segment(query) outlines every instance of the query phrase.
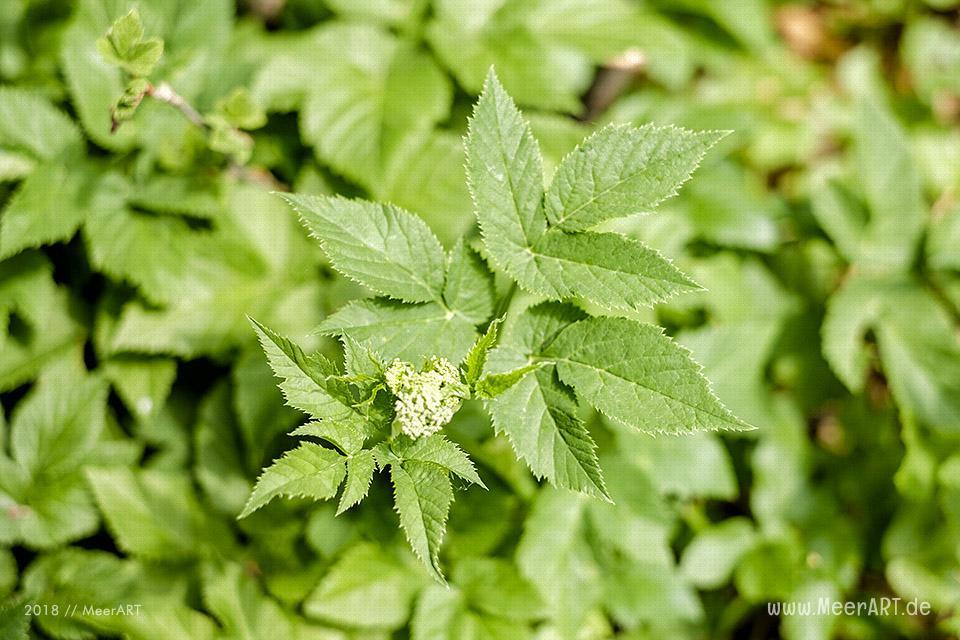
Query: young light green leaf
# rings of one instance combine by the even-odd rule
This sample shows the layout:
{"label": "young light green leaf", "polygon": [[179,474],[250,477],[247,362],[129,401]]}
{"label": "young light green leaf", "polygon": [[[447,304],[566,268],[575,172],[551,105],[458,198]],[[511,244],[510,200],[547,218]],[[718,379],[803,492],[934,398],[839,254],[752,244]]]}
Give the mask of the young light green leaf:
{"label": "young light green leaf", "polygon": [[411,461],[435,464],[471,483],[485,488],[484,484],[478,475],[469,457],[454,443],[448,440],[438,433],[429,437],[413,439],[403,438],[393,445],[393,451],[399,459],[404,462]]}
{"label": "young light green leaf", "polygon": [[121,56],[126,57],[142,39],[144,30],[138,9],[131,9],[129,12],[115,20],[108,31],[106,37],[115,52]]}
{"label": "young light green leaf", "polygon": [[438,465],[426,462],[409,461],[401,464],[391,464],[390,469],[395,491],[395,506],[408,541],[416,554],[427,568],[432,577],[441,583],[445,582],[439,564],[439,551],[445,531],[447,518],[453,495],[447,471]]}
{"label": "young light green leaf", "polygon": [[561,162],[546,194],[545,211],[550,224],[568,231],[585,231],[606,220],[651,210],[664,200],[676,194],[678,189],[692,174],[708,150],[727,134],[723,132],[694,132],[674,127],[649,124],[639,128],[623,125],[609,125],[590,136]]}
{"label": "young light green leaf", "polygon": [[151,73],[163,54],[164,42],[158,38],[143,39],[144,30],[138,11],[134,8],[114,22],[104,37],[97,40],[96,44],[98,52],[109,62],[118,66],[134,77],[144,77]]}
{"label": "young light green leaf", "polygon": [[461,366],[465,382],[473,389],[482,374],[490,350],[495,346],[499,336],[499,328],[504,318],[496,318],[488,327],[486,331],[477,341],[468,353]]}
{"label": "young light green leaf", "polygon": [[336,514],[339,515],[362,501],[367,494],[372,480],[375,467],[373,456],[370,450],[362,450],[348,458],[346,463],[347,475],[346,483],[338,506]]}
{"label": "young light green leaf", "polygon": [[260,107],[253,99],[246,87],[236,87],[231,93],[217,101],[216,110],[232,127],[249,130],[257,129],[265,125],[267,121],[266,115]]}
{"label": "young light green leaf", "polygon": [[446,257],[440,242],[422,219],[397,207],[347,198],[283,194],[283,198],[298,212],[305,227],[319,241],[335,267],[346,276],[380,294],[410,302],[442,301]]}
{"label": "young light green leaf", "polygon": [[349,335],[340,336],[344,351],[344,366],[348,375],[364,378],[381,378],[384,370],[384,364],[381,356]]}
{"label": "young light green leaf", "polygon": [[436,303],[409,305],[389,300],[375,299],[371,300],[360,300],[349,303],[323,321],[317,328],[319,332],[334,335],[348,335],[377,353],[387,362],[395,358],[410,362],[418,362],[434,356],[444,357],[452,362],[461,362],[473,343],[477,333],[474,324],[460,315],[448,310]]}
{"label": "young light green leaf", "polygon": [[591,318],[573,324],[562,331],[544,354],[554,359],[560,379],[574,388],[578,395],[606,415],[623,424],[651,433],[681,433],[686,431],[728,429],[737,430],[750,429],[749,425],[736,418],[713,394],[697,363],[690,358],[689,353],[664,334],[661,328],[621,318]]}
{"label": "young light green leaf", "polygon": [[320,355],[306,356],[296,344],[253,320],[249,319],[257,333],[271,367],[280,380],[280,388],[289,405],[302,411],[321,421],[328,421],[337,425],[337,429],[351,429],[358,434],[366,433],[366,418],[340,390],[337,386],[328,381],[329,377],[339,375],[334,366]]}
{"label": "young light green leaf", "polygon": [[519,382],[523,377],[547,364],[540,361],[540,363],[533,363],[515,369],[505,373],[488,374],[479,379],[474,386],[477,398],[488,399],[495,398]]}
{"label": "young light green leaf", "polygon": [[335,495],[345,475],[345,458],[337,452],[313,443],[302,443],[299,448],[289,451],[276,461],[261,474],[247,503],[238,518],[246,517],[278,496],[293,497],[308,497],[317,500],[329,499]]}

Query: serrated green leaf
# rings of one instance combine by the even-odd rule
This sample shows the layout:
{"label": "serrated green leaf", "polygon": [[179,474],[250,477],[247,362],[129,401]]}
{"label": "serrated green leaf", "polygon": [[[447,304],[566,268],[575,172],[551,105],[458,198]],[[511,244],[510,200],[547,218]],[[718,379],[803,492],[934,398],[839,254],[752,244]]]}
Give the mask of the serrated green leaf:
{"label": "serrated green leaf", "polygon": [[28,631],[30,623],[30,618],[24,615],[24,604],[16,598],[12,600],[4,600],[0,605],[0,636],[12,640],[28,640]]}
{"label": "serrated green leaf", "polygon": [[496,397],[508,390],[520,381],[529,373],[535,371],[547,363],[533,363],[504,373],[498,373],[485,375],[477,381],[475,387],[476,397],[484,399],[491,399]]}
{"label": "serrated green leaf", "polygon": [[353,506],[360,503],[366,495],[370,486],[375,468],[375,464],[372,453],[367,449],[356,453],[349,457],[346,463],[347,471],[347,479],[337,510],[337,516]]}
{"label": "serrated green leaf", "polygon": [[730,413],[713,394],[697,363],[692,360],[687,351],[665,336],[661,328],[625,319],[613,318],[592,318],[572,324],[561,332],[544,354],[554,359],[561,380],[575,389],[578,396],[618,422],[651,433],[681,433],[687,431],[728,429],[741,430],[751,428]]}
{"label": "serrated green leaf", "polygon": [[539,355],[564,327],[584,317],[582,312],[571,306],[545,302],[525,311],[505,327],[501,346],[492,352],[490,368],[498,374],[512,379],[511,373],[533,366],[539,370],[520,378],[518,382],[487,402],[486,406],[497,431],[506,435],[518,457],[525,461],[533,473],[559,486],[608,499],[593,441],[583,422],[579,420],[576,400],[567,388],[560,384],[552,370],[544,369],[529,360]]}
{"label": "serrated green leaf", "polygon": [[523,276],[517,280],[523,287],[552,299],[579,297],[609,309],[625,311],[641,309],[666,300],[680,293],[698,291],[701,287],[675,267],[669,259],[638,241],[613,233],[598,233],[590,232],[570,234],[557,230],[551,230],[545,234],[532,249],[534,269],[530,277]]}
{"label": "serrated green leaf", "polygon": [[367,432],[367,419],[352,403],[352,399],[345,396],[340,388],[328,379],[339,374],[332,364],[320,355],[308,356],[294,343],[251,319],[251,323],[257,332],[272,369],[280,381],[279,385],[288,404],[323,422],[330,422],[340,434],[351,432],[362,438]]}
{"label": "serrated green leaf", "polygon": [[289,451],[264,470],[257,482],[246,505],[238,517],[244,518],[277,497],[308,497],[317,500],[329,499],[335,495],[345,476],[345,459],[341,454],[313,443],[302,443],[298,448]]}
{"label": "serrated green leaf", "polygon": [[0,260],[26,249],[69,239],[84,221],[91,206],[98,206],[103,200],[96,194],[101,182],[88,171],[86,166],[75,164],[69,167],[58,163],[43,164],[22,183],[0,216]]}
{"label": "serrated green leaf", "polygon": [[482,374],[490,350],[495,346],[499,336],[499,328],[504,318],[497,318],[491,322],[485,332],[475,343],[468,353],[461,366],[465,382],[469,387],[473,388]]}
{"label": "serrated green leaf", "polygon": [[62,154],[76,152],[82,150],[82,138],[79,130],[70,118],[56,108],[46,99],[37,94],[15,88],[5,86],[0,88],[0,148],[23,152],[38,160],[51,160]]}
{"label": "serrated green leaf", "polygon": [[446,439],[443,435],[436,434],[431,436],[414,439],[406,438],[399,439],[393,446],[393,451],[402,463],[410,461],[435,464],[473,484],[485,487],[469,457],[454,443]]}
{"label": "serrated green leaf", "polygon": [[505,434],[519,457],[524,460],[536,476],[545,478],[555,485],[603,498],[609,500],[596,452],[596,446],[585,424],[577,415],[578,407],[567,391],[558,384],[552,371],[536,371],[487,403],[496,431]]}
{"label": "serrated green leaf", "polygon": [[529,127],[491,69],[484,84],[484,90],[477,103],[469,125],[466,147],[468,182],[486,248],[493,260],[516,279],[535,268],[532,254],[528,251],[547,229],[546,218],[542,210],[543,188],[543,174],[541,154]]}
{"label": "serrated green leaf", "polygon": [[383,376],[384,364],[381,356],[348,335],[339,337],[344,349],[344,368],[348,375],[363,378],[378,379]]}
{"label": "serrated green leaf", "polygon": [[176,374],[176,362],[172,359],[129,356],[114,356],[103,363],[103,373],[110,381],[129,410],[140,419],[147,418],[162,407],[170,393]]}
{"label": "serrated green leaf", "polygon": [[441,583],[445,582],[439,563],[439,551],[446,528],[446,522],[453,496],[447,470],[437,465],[425,462],[409,461],[402,464],[390,464],[390,471],[395,490],[395,506],[408,541],[433,578]]}
{"label": "serrated green leaf", "polygon": [[283,195],[284,199],[298,212],[305,227],[321,244],[337,270],[377,293],[409,302],[442,301],[446,258],[439,241],[422,219],[397,207],[341,197],[326,197],[303,195]]}
{"label": "serrated green leaf", "polygon": [[301,437],[311,436],[325,440],[350,456],[360,451],[364,441],[369,434],[367,428],[359,432],[356,427],[333,420],[325,420],[321,422],[309,422],[291,431],[289,435]]}
{"label": "serrated green leaf", "polygon": [[11,418],[10,450],[13,457],[34,477],[44,474],[55,476],[80,465],[84,459],[95,447],[105,427],[107,386],[102,380],[94,378],[74,378],[51,370],[31,394],[18,406]]}
{"label": "serrated green leaf", "polygon": [[449,253],[447,263],[443,297],[446,306],[475,324],[481,324],[487,321],[493,313],[494,303],[494,292],[493,279],[485,264],[473,250],[466,246],[461,237]]}
{"label": "serrated green leaf", "polygon": [[550,224],[568,231],[585,231],[606,220],[652,210],[662,201],[675,195],[680,187],[691,175],[709,149],[725,136],[725,132],[695,132],[673,127],[649,124],[639,128],[623,125],[609,125],[589,137],[562,161],[546,194],[545,211]]}
{"label": "serrated green leaf", "polygon": [[700,288],[657,252],[634,240],[610,233],[566,233],[559,228],[548,229],[547,217],[543,209],[543,179],[540,155],[527,123],[491,71],[471,119],[467,141],[468,177],[485,246],[493,261],[524,288],[552,299],[580,297],[609,309],[634,310],[660,302],[680,292],[696,290]]}
{"label": "serrated green leaf", "polygon": [[207,513],[197,499],[189,476],[153,470],[135,470],[119,467],[109,468],[87,468],[86,475],[96,500],[118,545],[127,552],[147,558],[156,559],[209,557],[222,553],[228,556],[233,539],[224,523]]}
{"label": "serrated green leaf", "polygon": [[459,315],[446,309],[435,303],[408,305],[388,300],[377,299],[355,301],[346,305],[323,321],[317,328],[319,332],[335,335],[348,335],[378,353],[387,361],[397,358],[410,362],[418,362],[433,356],[443,357],[453,362],[460,362],[473,344],[477,333],[473,323]]}
{"label": "serrated green leaf", "polygon": [[431,56],[385,30],[371,24],[331,21],[307,33],[305,37],[278,51],[257,74],[252,92],[256,100],[269,109],[284,111],[300,106],[300,131],[302,139],[313,147],[318,158],[336,171],[375,192],[384,188],[384,173],[398,150],[410,142],[422,139],[439,122],[449,115],[452,93],[451,84]]}
{"label": "serrated green leaf", "polygon": [[263,594],[257,580],[238,563],[230,563],[221,567],[205,566],[203,573],[203,599],[206,609],[212,613],[222,625],[224,640],[266,640],[270,638],[295,636],[292,621],[277,602]]}
{"label": "serrated green leaf", "polygon": [[412,601],[422,584],[422,577],[390,555],[379,546],[371,543],[362,543],[354,546],[347,550],[306,599],[303,606],[305,614],[309,617],[352,628],[393,630],[402,627],[408,618]]}

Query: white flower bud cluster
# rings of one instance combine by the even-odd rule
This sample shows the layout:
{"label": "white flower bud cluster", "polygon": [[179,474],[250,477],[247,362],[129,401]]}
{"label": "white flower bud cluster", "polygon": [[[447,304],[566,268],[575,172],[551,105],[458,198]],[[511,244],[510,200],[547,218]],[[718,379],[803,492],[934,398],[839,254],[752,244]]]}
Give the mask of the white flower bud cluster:
{"label": "white flower bud cluster", "polygon": [[396,421],[403,433],[413,438],[431,435],[439,431],[450,421],[461,405],[464,391],[459,372],[449,361],[443,358],[433,357],[424,367],[422,371],[417,371],[412,364],[395,359],[385,371],[386,384],[396,398],[394,406],[396,414]]}

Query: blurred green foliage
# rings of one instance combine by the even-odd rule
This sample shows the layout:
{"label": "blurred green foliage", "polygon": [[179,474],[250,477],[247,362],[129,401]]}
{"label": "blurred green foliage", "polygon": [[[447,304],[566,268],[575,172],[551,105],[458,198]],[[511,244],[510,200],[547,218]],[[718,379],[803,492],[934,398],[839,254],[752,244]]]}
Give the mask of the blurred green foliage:
{"label": "blurred green foliage", "polygon": [[[949,638],[960,634],[960,21],[956,0],[833,0],[822,2],[668,0],[286,0],[138,0],[145,41],[126,33],[116,50],[143,45],[146,67],[160,37],[164,52],[148,75],[214,121],[199,127],[171,104],[146,97],[114,133],[111,112],[132,78],[104,57],[99,38],[132,8],[128,0],[5,0],[0,18],[0,638],[125,637],[144,640],[238,638],[366,639],[393,638]],[[696,356],[723,402],[759,430],[732,436],[648,437],[594,415],[589,425],[613,504],[539,485],[477,408],[465,406],[448,430],[475,461],[489,489],[459,490],[442,553],[451,588],[434,585],[406,547],[385,481],[376,480],[364,505],[336,518],[333,503],[279,500],[236,522],[259,470],[293,444],[286,434],[303,416],[284,405],[245,314],[339,359],[338,344],[312,332],[330,313],[367,292],[336,274],[272,190],[359,195],[402,206],[422,216],[448,246],[474,223],[466,187],[462,143],[471,106],[491,64],[531,121],[549,172],[593,127],[610,122],[677,124],[693,129],[732,129],[685,189],[656,214],[607,225],[659,248],[707,289],[635,315],[661,324]],[[782,600],[858,601],[882,596],[929,601],[935,612],[927,616],[771,616],[765,603]],[[83,611],[141,603],[138,615]],[[239,128],[248,128],[253,147],[235,154]]]}

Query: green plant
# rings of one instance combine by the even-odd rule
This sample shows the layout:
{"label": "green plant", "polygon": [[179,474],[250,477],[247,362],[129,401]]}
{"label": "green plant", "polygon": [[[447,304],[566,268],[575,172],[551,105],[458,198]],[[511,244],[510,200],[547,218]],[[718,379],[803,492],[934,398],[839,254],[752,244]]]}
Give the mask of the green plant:
{"label": "green plant", "polygon": [[[7,0],[0,22],[0,638],[175,640],[603,640],[781,638],[788,640],[949,639],[960,633],[960,430],[960,262],[960,78],[957,0],[808,2],[664,0],[203,0]],[[641,377],[679,390],[670,367],[623,370],[627,342],[683,348],[681,373],[701,369],[717,399],[755,429],[651,435],[650,425],[697,424],[626,390]],[[596,207],[583,186],[640,166],[646,143],[682,168],[713,143],[690,182],[663,203],[681,177],[611,189]],[[796,616],[771,604],[867,603],[884,598],[925,604],[931,614]],[[515,171],[493,171],[492,119],[470,116],[492,65],[505,92],[486,91],[487,114],[533,134],[513,136]],[[275,498],[277,474],[306,467],[325,469],[295,497]],[[290,364],[287,352],[304,355],[281,381],[310,415],[286,405],[269,361]],[[317,228],[314,242],[285,198],[289,192]],[[396,498],[427,486],[429,506]],[[520,178],[514,201],[499,178]],[[363,245],[399,234],[403,244]]]}
{"label": "green plant", "polygon": [[[650,210],[675,193],[722,134],[654,127],[605,127],[582,143],[559,164],[551,186],[544,191],[541,155],[528,125],[491,70],[472,117],[466,141],[469,179],[481,235],[477,252],[462,239],[448,254],[422,220],[395,206],[339,198],[285,195],[312,236],[318,239],[337,271],[383,297],[350,303],[321,323],[320,330],[344,340],[345,372],[320,354],[306,355],[292,341],[253,323],[288,403],[314,419],[292,434],[322,439],[332,448],[307,441],[264,470],[241,516],[246,516],[278,496],[332,499],[344,483],[338,514],[363,500],[375,470],[389,470],[401,524],[414,551],[440,581],[439,550],[453,496],[450,476],[483,485],[468,456],[440,432],[465,400],[482,399],[498,432],[505,434],[534,474],[557,485],[609,500],[593,440],[580,415],[581,402],[626,426],[649,433],[681,434],[695,431],[748,428],[719,402],[687,352],[655,326],[624,318],[589,315],[564,300],[582,300],[614,312],[634,311],[699,287],[656,251],[619,234],[590,231],[604,221]],[[517,287],[551,301],[521,309],[512,304]],[[497,294],[495,274],[509,277],[509,287]]]}

